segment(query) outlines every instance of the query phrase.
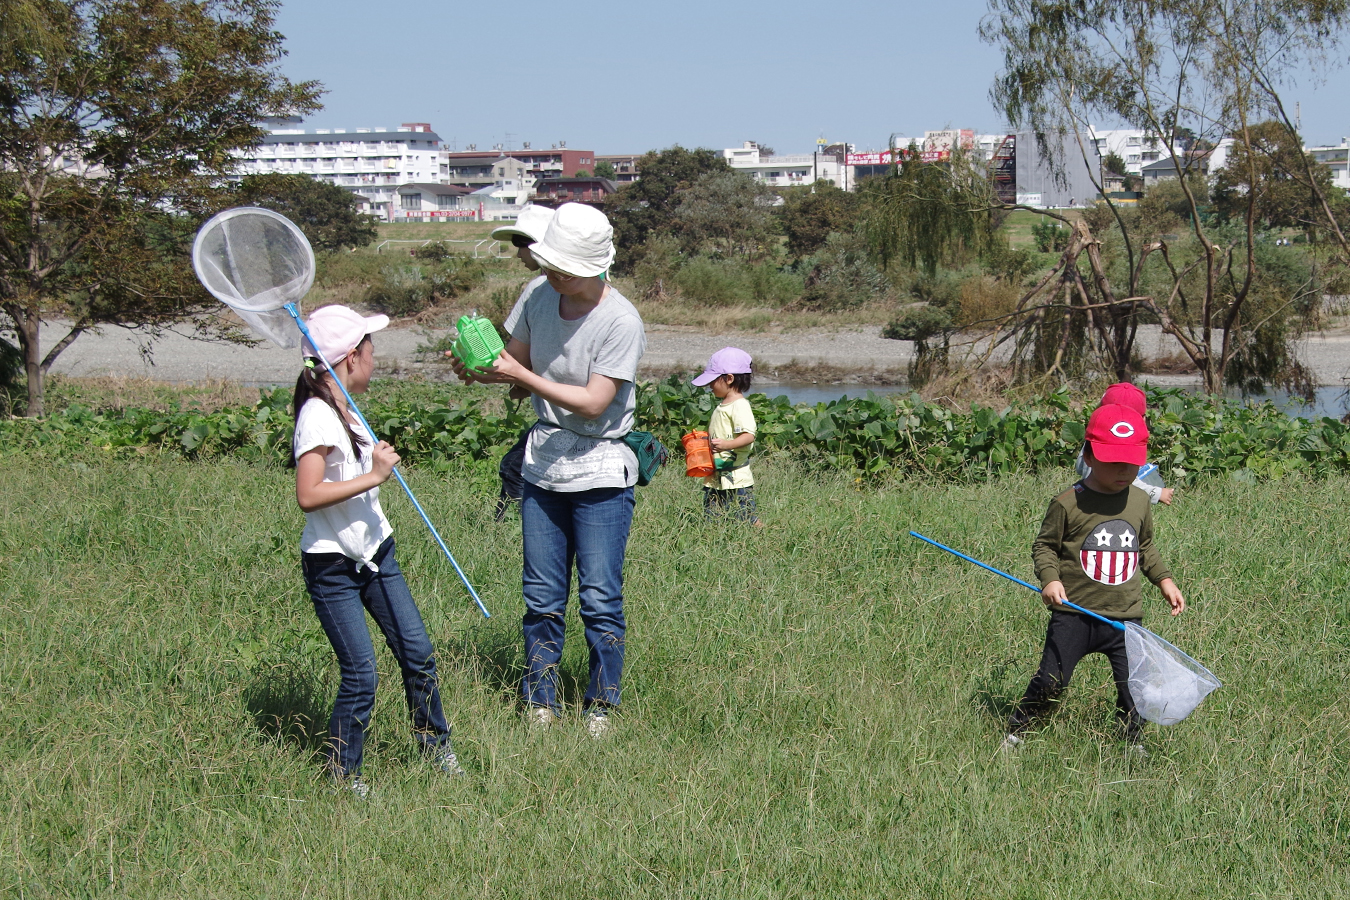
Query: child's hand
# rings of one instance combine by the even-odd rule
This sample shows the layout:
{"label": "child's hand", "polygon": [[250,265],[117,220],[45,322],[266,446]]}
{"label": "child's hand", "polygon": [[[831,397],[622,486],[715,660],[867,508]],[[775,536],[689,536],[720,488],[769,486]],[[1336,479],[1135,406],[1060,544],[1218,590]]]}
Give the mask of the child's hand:
{"label": "child's hand", "polygon": [[712,452],[720,452],[728,448],[724,446],[729,442],[724,439],[711,438],[709,442]]}
{"label": "child's hand", "polygon": [[1183,596],[1171,578],[1167,578],[1160,583],[1159,587],[1165,599],[1171,608],[1171,615],[1175,616],[1180,614],[1184,611],[1186,604]]}
{"label": "child's hand", "polygon": [[1056,580],[1048,583],[1042,589],[1041,593],[1043,601],[1047,607],[1062,605],[1067,598],[1066,592],[1062,583]]}
{"label": "child's hand", "polygon": [[1160,493],[1159,502],[1165,505],[1171,505],[1172,503],[1175,489],[1171,488],[1163,488]]}
{"label": "child's hand", "polygon": [[379,478],[380,483],[387,481],[392,475],[393,469],[400,462],[400,457],[389,443],[380,441],[372,451],[372,470]]}

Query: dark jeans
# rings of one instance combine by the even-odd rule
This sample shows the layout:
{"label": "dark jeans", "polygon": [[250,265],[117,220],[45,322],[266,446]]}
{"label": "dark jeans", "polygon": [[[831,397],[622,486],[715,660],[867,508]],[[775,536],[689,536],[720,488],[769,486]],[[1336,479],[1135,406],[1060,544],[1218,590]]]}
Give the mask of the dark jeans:
{"label": "dark jeans", "polygon": [[725,490],[703,487],[703,493],[705,516],[710,519],[719,518],[729,514],[737,520],[753,524],[758,522],[757,509],[752,487]]}
{"label": "dark jeans", "polygon": [[579,610],[589,651],[589,679],[583,705],[619,705],[626,625],[622,604],[623,563],[634,507],[634,488],[604,488],[571,493],[550,491],[526,482],[522,504],[524,616],[522,620],[527,669],[521,685],[525,704],[562,710],[557,695],[558,668],[563,651],[565,614],[574,562],[579,584]]}
{"label": "dark jeans", "polygon": [[440,700],[433,649],[421,616],[395,558],[393,537],[383,543],[374,558],[378,574],[367,568],[356,571],[356,562],[339,553],[302,553],[302,565],[307,586],[317,615],[339,661],[340,682],[329,726],[328,763],[337,777],[360,773],[365,733],[370,724],[377,682],[375,651],[365,618],[367,610],[375,620],[400,667],[415,739],[426,753],[448,741],[450,734]]}
{"label": "dark jeans", "polygon": [[503,457],[499,465],[499,474],[501,481],[501,486],[495,514],[496,521],[503,521],[511,504],[521,502],[525,483],[523,469],[526,444],[533,425],[525,429]]}
{"label": "dark jeans", "polygon": [[[1015,733],[1027,729],[1035,719],[1048,713],[1069,683],[1076,665],[1089,653],[1103,653],[1110,662],[1117,691],[1117,717],[1125,728],[1127,739],[1137,742],[1142,728],[1142,719],[1138,714],[1128,686],[1129,671],[1124,632],[1097,620],[1075,612],[1054,610],[1051,614],[1040,666],[1010,720],[1010,730]],[[1139,619],[1121,620],[1138,624]]]}

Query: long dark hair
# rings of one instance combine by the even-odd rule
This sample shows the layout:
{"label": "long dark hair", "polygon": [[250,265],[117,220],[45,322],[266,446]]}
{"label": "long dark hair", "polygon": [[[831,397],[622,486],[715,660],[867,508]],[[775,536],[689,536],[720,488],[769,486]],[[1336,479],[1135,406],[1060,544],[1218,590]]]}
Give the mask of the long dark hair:
{"label": "long dark hair", "polygon": [[[317,397],[332,408],[342,422],[351,442],[353,454],[359,457],[359,448],[365,447],[369,442],[365,436],[358,433],[341,413],[332,389],[325,377],[327,371],[320,359],[309,357],[297,380],[293,398],[293,414],[297,419],[302,408],[309,399]],[[351,353],[359,352],[362,346],[372,341],[367,334]]]}

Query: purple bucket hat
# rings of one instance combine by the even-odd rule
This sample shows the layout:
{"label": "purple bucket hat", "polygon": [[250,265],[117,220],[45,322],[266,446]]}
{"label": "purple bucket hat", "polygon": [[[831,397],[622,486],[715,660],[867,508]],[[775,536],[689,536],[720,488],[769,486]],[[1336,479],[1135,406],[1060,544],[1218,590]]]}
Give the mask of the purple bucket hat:
{"label": "purple bucket hat", "polygon": [[733,347],[726,347],[713,354],[704,372],[693,380],[693,386],[705,386],[720,376],[728,374],[752,374],[752,357],[744,351]]}

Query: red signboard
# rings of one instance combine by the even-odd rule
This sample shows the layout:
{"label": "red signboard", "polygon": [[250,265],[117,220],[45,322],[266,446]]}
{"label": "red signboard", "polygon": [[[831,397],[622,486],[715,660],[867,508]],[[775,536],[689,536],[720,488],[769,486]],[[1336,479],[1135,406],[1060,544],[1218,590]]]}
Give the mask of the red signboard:
{"label": "red signboard", "polygon": [[431,217],[476,219],[478,214],[477,210],[441,210],[433,211],[411,210],[402,211],[404,217],[410,218]]}
{"label": "red signboard", "polygon": [[[892,150],[884,151],[846,154],[846,164],[852,166],[876,166],[892,164]],[[950,150],[918,151],[917,158],[924,163],[944,161],[950,158]],[[902,160],[910,156],[908,149],[898,148],[894,152],[895,160]]]}

